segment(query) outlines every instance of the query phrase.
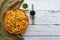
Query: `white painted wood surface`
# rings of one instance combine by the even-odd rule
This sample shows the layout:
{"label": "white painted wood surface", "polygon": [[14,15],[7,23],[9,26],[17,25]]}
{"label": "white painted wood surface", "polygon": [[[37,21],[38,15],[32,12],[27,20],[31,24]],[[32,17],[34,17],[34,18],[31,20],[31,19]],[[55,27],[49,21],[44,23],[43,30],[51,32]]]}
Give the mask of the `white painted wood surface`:
{"label": "white painted wood surface", "polygon": [[[28,3],[29,4],[29,8],[26,10],[33,10],[31,8],[31,4],[34,4],[34,9],[36,12],[35,18],[34,21],[35,22],[33,26],[32,24],[31,26],[32,22],[29,12],[31,11],[27,11],[27,14],[29,18],[29,25],[27,30],[24,35],[25,40],[60,40],[60,0],[24,0],[23,4],[24,3]],[[21,9],[24,9],[22,7],[21,5]]]}

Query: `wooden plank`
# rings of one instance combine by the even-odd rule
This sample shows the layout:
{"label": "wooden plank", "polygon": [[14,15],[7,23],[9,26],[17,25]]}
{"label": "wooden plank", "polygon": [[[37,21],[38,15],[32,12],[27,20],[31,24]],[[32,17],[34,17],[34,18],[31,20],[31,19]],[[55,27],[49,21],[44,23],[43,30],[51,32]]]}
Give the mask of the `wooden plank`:
{"label": "wooden plank", "polygon": [[25,40],[60,40],[60,37],[32,37],[28,36],[30,37],[25,37],[24,36]]}
{"label": "wooden plank", "polygon": [[[23,4],[24,3],[28,3],[28,7],[29,5],[28,9],[31,10],[31,4],[34,4],[34,10],[59,10],[60,8],[60,0],[24,0]],[[21,9],[24,9],[22,7],[21,5]]]}
{"label": "wooden plank", "polygon": [[[39,10],[41,11],[36,11],[36,14],[34,20],[36,25],[37,24],[60,24],[60,11],[58,10],[52,11],[54,10],[44,10],[46,11],[42,10],[43,11]],[[30,11],[28,12],[27,13],[27,14],[29,18],[29,24],[32,24],[32,20],[30,15]]]}
{"label": "wooden plank", "polygon": [[29,25],[27,30],[24,35],[60,35],[60,25]]}

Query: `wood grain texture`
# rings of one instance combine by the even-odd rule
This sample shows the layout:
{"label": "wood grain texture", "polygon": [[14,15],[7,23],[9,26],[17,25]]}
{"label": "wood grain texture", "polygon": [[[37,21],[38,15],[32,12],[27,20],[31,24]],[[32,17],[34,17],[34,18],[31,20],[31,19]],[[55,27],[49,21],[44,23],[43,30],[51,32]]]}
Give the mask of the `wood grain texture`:
{"label": "wood grain texture", "polygon": [[[30,1],[26,0],[24,2],[24,3],[28,3],[29,5],[29,6],[27,10],[31,10],[29,11],[27,11],[27,14],[29,18],[29,25],[27,30],[24,35],[25,40],[60,40],[60,0],[28,0]],[[34,21],[35,22],[34,25],[30,25],[32,24],[32,20],[30,14],[29,14],[32,9],[31,9],[31,5],[34,4],[34,9],[36,12],[36,13]],[[22,6],[19,8],[23,9]]]}

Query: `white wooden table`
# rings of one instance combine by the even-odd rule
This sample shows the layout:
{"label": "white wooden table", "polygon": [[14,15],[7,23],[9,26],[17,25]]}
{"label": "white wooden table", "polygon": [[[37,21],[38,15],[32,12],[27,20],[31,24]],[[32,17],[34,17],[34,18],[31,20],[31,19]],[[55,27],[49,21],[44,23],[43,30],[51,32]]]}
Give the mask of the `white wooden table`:
{"label": "white wooden table", "polygon": [[[36,12],[35,18],[34,19],[34,23],[35,21],[34,25],[30,25],[32,24],[31,16],[30,18],[30,13],[29,12],[31,11],[27,11],[27,14],[29,18],[29,25],[27,30],[24,35],[25,40],[60,40],[60,0],[26,0],[22,3],[28,3],[29,4],[29,8],[26,10],[33,10],[31,8],[31,4],[34,4],[34,9]],[[22,7],[21,8],[22,10]]]}

